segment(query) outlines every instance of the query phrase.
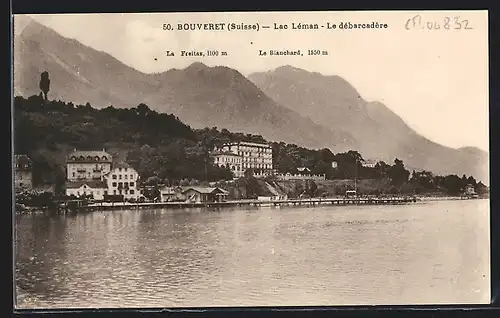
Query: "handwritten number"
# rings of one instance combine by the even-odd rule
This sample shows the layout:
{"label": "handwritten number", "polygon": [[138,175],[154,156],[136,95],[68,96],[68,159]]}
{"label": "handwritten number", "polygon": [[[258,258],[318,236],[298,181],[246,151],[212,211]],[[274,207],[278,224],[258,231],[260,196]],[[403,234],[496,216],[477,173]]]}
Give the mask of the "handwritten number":
{"label": "handwritten number", "polygon": [[473,28],[468,26],[469,21],[467,20],[463,20],[463,22],[465,25],[464,29],[473,29]]}
{"label": "handwritten number", "polygon": [[[409,29],[414,28],[418,25],[421,25],[421,16],[419,15],[417,15],[412,18],[413,19],[408,19],[405,25],[405,27],[407,30],[411,30]],[[411,27],[410,28],[410,23],[411,23]]]}
{"label": "handwritten number", "polygon": [[444,23],[444,27],[445,29],[449,29],[450,27],[450,19],[451,18],[447,17],[443,20],[445,21]]}

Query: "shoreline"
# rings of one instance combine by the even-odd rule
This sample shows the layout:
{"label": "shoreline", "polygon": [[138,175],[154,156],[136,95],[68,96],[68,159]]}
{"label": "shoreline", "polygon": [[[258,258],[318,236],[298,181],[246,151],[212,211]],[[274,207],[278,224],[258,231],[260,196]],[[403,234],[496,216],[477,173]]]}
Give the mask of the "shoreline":
{"label": "shoreline", "polygon": [[303,199],[273,200],[263,201],[254,199],[230,200],[222,202],[138,202],[134,203],[128,202],[107,202],[93,203],[79,207],[75,209],[70,209],[62,207],[58,207],[56,211],[45,208],[33,207],[26,206],[19,209],[16,207],[15,214],[21,215],[26,214],[35,214],[52,213],[56,215],[71,213],[89,213],[97,211],[114,210],[160,208],[170,208],[174,209],[185,208],[216,208],[247,206],[262,207],[266,207],[273,206],[277,207],[284,206],[298,206],[311,207],[329,205],[343,206],[350,205],[384,205],[407,204],[422,202],[449,201],[460,200],[483,200],[489,198],[456,196],[396,196],[392,197],[354,197],[350,198],[342,197],[317,198]]}

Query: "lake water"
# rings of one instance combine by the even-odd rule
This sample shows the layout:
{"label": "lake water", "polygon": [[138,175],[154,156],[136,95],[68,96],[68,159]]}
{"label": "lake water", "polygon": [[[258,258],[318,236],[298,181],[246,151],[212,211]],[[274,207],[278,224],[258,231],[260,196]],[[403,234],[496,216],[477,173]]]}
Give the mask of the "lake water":
{"label": "lake water", "polygon": [[15,266],[18,308],[135,307],[264,306],[296,306],[325,305],[489,303],[490,295],[489,200],[459,200],[388,206],[327,206],[311,208],[247,208],[107,211],[71,216],[52,217],[25,215],[16,217]]}

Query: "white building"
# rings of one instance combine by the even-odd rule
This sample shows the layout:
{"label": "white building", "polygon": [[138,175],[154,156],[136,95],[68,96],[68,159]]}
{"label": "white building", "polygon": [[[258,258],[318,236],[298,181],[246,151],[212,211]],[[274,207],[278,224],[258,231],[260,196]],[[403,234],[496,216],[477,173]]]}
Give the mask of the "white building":
{"label": "white building", "polygon": [[367,160],[362,163],[363,168],[364,167],[369,168],[374,168],[376,166],[377,162],[372,160]]}
{"label": "white building", "polygon": [[120,162],[113,166],[113,168],[105,177],[107,185],[108,195],[122,195],[126,199],[138,199],[140,196],[140,192],[137,183],[139,179],[139,176],[136,170],[126,163]]}
{"label": "white building", "polygon": [[75,149],[74,151],[67,156],[66,165],[67,163],[67,180],[70,181],[97,180],[103,180],[103,177],[111,170],[112,162],[112,156],[104,150],[98,151],[79,151]]}
{"label": "white building", "polygon": [[92,198],[96,200],[103,200],[104,196],[107,192],[107,185],[104,181],[96,180],[84,180],[80,181],[74,181],[66,183],[66,195],[68,196],[85,197]]}
{"label": "white building", "polygon": [[336,161],[332,161],[332,164],[331,165],[333,169],[337,169],[338,167],[338,163]]}
{"label": "white building", "polygon": [[241,166],[243,173],[248,169],[253,169],[254,176],[259,177],[270,175],[273,173],[273,154],[271,145],[265,144],[246,142],[234,142],[222,145],[217,151],[222,152],[229,152],[242,157]]}
{"label": "white building", "polygon": [[295,174],[287,173],[285,174],[276,174],[276,177],[280,180],[285,180],[283,181],[292,180],[305,180],[322,181],[326,180],[326,178],[325,174],[316,174],[318,175],[310,174],[305,174],[299,173],[301,174]]}
{"label": "white building", "polygon": [[239,155],[232,152],[226,151],[216,151],[213,153],[214,163],[218,166],[227,168],[232,171],[236,178],[242,177],[244,175],[244,171],[242,167],[243,157]]}

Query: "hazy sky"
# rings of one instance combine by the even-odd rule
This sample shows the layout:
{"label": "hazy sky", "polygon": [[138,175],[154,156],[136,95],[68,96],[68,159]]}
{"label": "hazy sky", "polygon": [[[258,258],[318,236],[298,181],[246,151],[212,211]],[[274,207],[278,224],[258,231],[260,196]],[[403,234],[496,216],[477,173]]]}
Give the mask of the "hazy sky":
{"label": "hazy sky", "polygon": [[[87,45],[110,54],[126,64],[144,72],[159,72],[172,68],[182,68],[198,60],[208,65],[227,65],[247,75],[252,72],[271,70],[285,64],[328,75],[339,75],[351,83],[365,100],[383,102],[415,130],[432,140],[451,147],[476,146],[488,151],[488,52],[487,11],[437,12],[394,12],[381,12],[223,13],[127,14],[58,15],[36,16],[36,20],[54,29],[64,36],[74,38]],[[163,23],[170,23],[176,29],[178,23],[248,23],[272,26],[274,22],[290,25],[288,30],[261,29],[256,31],[166,31],[162,29]],[[258,49],[285,49],[306,51],[310,49],[328,50],[329,56],[312,56],[266,57],[258,56]],[[339,30],[339,23],[348,21],[355,23],[387,23],[387,29]],[[182,57],[177,53],[181,50],[195,50],[204,51],[208,49],[228,52],[226,57]],[[424,26],[435,21],[442,26],[438,31],[419,27],[409,30],[405,29],[406,21],[418,13]],[[444,28],[445,17],[450,17],[452,26],[455,17],[459,17],[459,21],[468,20],[468,27],[473,29],[448,30]],[[291,22],[315,23],[325,26],[317,30],[291,30]],[[326,30],[327,22],[338,25],[336,30]],[[165,57],[165,50],[175,51],[176,57]]]}

